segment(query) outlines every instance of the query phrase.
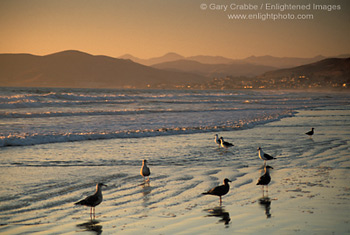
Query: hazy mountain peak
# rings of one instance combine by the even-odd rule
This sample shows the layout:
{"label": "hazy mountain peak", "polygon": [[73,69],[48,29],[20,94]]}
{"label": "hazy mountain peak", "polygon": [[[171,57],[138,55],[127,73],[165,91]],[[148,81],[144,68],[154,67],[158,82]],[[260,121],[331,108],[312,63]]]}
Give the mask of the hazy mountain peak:
{"label": "hazy mountain peak", "polygon": [[66,55],[64,56],[69,55],[69,56],[76,55],[87,55],[91,56],[91,54],[90,54],[76,50],[64,50],[66,51],[57,52],[52,54],[46,55],[49,56],[57,56]]}
{"label": "hazy mountain peak", "polygon": [[130,54],[125,54],[117,58],[124,59],[132,59],[130,60],[136,59],[140,59]]}
{"label": "hazy mountain peak", "polygon": [[149,60],[151,64],[166,62],[171,61],[179,60],[184,58],[183,56],[173,52],[169,52],[164,55],[159,57],[155,57],[150,59]]}
{"label": "hazy mountain peak", "polygon": [[171,57],[184,58],[183,56],[174,52],[170,52],[166,53],[163,57]]}

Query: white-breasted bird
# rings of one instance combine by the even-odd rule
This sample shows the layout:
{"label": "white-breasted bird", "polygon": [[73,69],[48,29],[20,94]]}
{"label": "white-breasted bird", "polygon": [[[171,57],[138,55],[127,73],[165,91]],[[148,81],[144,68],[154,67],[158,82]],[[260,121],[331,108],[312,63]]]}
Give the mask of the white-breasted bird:
{"label": "white-breasted bird", "polygon": [[267,160],[270,160],[277,159],[273,157],[266,153],[264,153],[262,149],[261,150],[261,146],[260,148],[259,146],[257,150],[259,151],[259,158],[262,160],[264,160],[264,163],[265,165]]}
{"label": "white-breasted bird", "polygon": [[221,143],[221,142],[218,136],[218,134],[215,134],[215,140],[214,138],[215,143],[219,145],[220,147]]}
{"label": "white-breasted bird", "polygon": [[224,141],[224,138],[222,137],[220,137],[221,147],[223,147],[227,149],[228,148],[234,146],[233,144],[228,142]]}
{"label": "white-breasted bird", "polygon": [[146,180],[145,177],[148,177],[147,181],[149,181],[150,178],[149,177],[151,173],[149,167],[147,165],[147,160],[143,160],[141,169],[140,170],[141,177],[142,175],[144,178],[144,180]]}

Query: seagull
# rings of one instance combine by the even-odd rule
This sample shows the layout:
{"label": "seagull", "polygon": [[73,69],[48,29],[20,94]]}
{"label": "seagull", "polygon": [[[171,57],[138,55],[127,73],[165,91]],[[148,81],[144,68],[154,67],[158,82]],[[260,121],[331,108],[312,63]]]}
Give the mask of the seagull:
{"label": "seagull", "polygon": [[312,129],[304,134],[311,136],[310,137],[314,134],[314,128],[311,128]]}
{"label": "seagull", "polygon": [[92,195],[89,196],[82,200],[75,203],[75,205],[80,205],[89,206],[90,208],[90,216],[92,219],[92,214],[95,219],[95,207],[101,203],[103,199],[102,192],[102,186],[106,186],[106,187],[108,186],[102,183],[98,183],[96,186],[96,192]]}
{"label": "seagull", "polygon": [[222,200],[221,198],[222,196],[227,194],[229,191],[230,186],[229,186],[228,182],[233,182],[226,178],[225,178],[223,182],[225,184],[218,186],[217,186],[213,188],[206,192],[202,193],[202,194],[206,195],[208,194],[212,195],[219,196],[220,200],[220,205],[222,204]]}
{"label": "seagull", "polygon": [[221,142],[218,136],[218,134],[215,134],[215,143],[219,145],[220,147],[221,143]]}
{"label": "seagull", "polygon": [[220,137],[221,146],[227,149],[228,148],[234,146],[233,144],[228,142],[224,141],[224,138],[222,137]]}
{"label": "seagull", "polygon": [[260,148],[259,146],[257,150],[259,151],[259,158],[262,160],[264,160],[264,165],[266,164],[266,160],[270,160],[277,159],[273,157],[268,154],[264,153],[262,149],[261,150],[261,146]]}
{"label": "seagull", "polygon": [[144,177],[144,181],[145,181],[145,177],[149,176],[148,177],[148,180],[146,181],[149,181],[150,171],[149,167],[147,165],[147,160],[143,160],[142,166],[140,170],[141,177],[142,176]]}
{"label": "seagull", "polygon": [[273,167],[267,165],[267,166],[264,167],[265,172],[258,180],[257,185],[262,185],[263,194],[264,196],[264,186],[266,186],[267,187],[267,191],[268,193],[268,184],[270,183],[271,179],[271,177],[269,173],[269,169],[273,169]]}

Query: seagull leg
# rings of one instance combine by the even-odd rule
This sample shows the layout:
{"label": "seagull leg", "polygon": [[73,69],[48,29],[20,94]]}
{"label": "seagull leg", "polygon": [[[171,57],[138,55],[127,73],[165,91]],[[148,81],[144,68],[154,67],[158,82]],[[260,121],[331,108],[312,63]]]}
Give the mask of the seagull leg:
{"label": "seagull leg", "polygon": [[267,188],[266,193],[267,191],[267,197],[268,195],[268,185],[266,186]]}
{"label": "seagull leg", "polygon": [[222,205],[222,201],[221,196],[219,196],[220,206]]}
{"label": "seagull leg", "polygon": [[262,194],[264,198],[264,185],[262,185]]}

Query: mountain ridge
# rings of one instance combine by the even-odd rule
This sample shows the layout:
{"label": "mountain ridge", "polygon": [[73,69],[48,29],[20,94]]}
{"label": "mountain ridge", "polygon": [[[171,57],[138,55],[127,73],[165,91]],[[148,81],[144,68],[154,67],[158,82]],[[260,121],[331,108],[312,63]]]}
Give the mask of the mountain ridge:
{"label": "mountain ridge", "polygon": [[[327,57],[320,55],[308,58],[294,57],[278,57],[269,55],[259,56],[250,56],[243,59],[233,59],[221,56],[199,55],[186,57],[176,53],[168,53],[162,56],[146,59],[142,59],[132,56],[130,53],[117,58],[127,59],[131,59],[135,62],[149,66],[152,66],[157,64],[179,60],[190,60],[199,62],[205,64],[220,64],[243,63],[247,63],[280,68],[286,68],[299,66],[305,64],[316,62],[326,58],[343,58],[350,57],[350,54],[344,54],[336,56]],[[170,58],[168,54],[174,54],[178,57]]]}
{"label": "mountain ridge", "polygon": [[[246,82],[261,84],[265,81],[269,83],[257,87],[271,87],[272,84],[285,82],[289,87],[293,86],[292,82],[305,83],[310,86],[317,84],[330,84],[337,86],[342,83],[348,84],[350,75],[349,58],[344,59],[330,58],[307,64],[283,69],[240,61],[228,64],[204,64],[197,61],[184,59],[181,55],[174,53],[168,53],[166,57],[172,59],[181,58],[173,61],[148,66],[136,63],[129,59],[115,58],[103,55],[92,55],[84,52],[73,50],[68,50],[41,56],[23,53],[15,54],[0,54],[0,78],[1,86],[22,86],[87,88],[197,88],[202,89],[213,79],[223,84],[232,81],[241,85]],[[200,58],[208,59],[217,58],[221,61],[223,57],[204,57]],[[275,60],[275,57],[267,56],[263,59]],[[250,57],[253,61],[257,57]],[[157,57],[155,61],[161,59]]]}
{"label": "mountain ridge", "polygon": [[348,58],[328,58],[312,63],[285,69],[281,69],[273,71],[267,72],[258,77],[263,78],[271,78],[282,77],[301,76],[313,78],[318,77],[325,77],[330,76],[334,79],[340,78],[346,78],[346,77],[350,79],[350,57]]}
{"label": "mountain ridge", "polygon": [[161,70],[136,63],[130,60],[121,59],[100,55],[93,55],[79,51],[69,50],[43,56],[39,56],[28,54],[0,54],[0,81],[3,86],[36,86],[92,88],[135,88],[158,87],[169,85],[174,86],[178,84],[193,83],[191,82],[201,83],[209,79],[198,75],[181,72],[173,72]]}
{"label": "mountain ridge", "polygon": [[263,89],[308,89],[312,88],[333,89],[338,88],[346,89],[350,88],[350,57],[346,58],[329,58],[316,62],[291,68],[274,70],[273,70],[252,78],[232,77],[214,79],[210,82],[201,86],[206,89],[240,89],[244,88]]}
{"label": "mountain ridge", "polygon": [[206,64],[191,60],[175,60],[177,61],[166,62],[158,64],[153,65],[150,67],[171,71],[179,71],[186,72],[208,77],[216,77],[237,76],[244,76],[251,77],[259,75],[265,72],[278,69],[276,67],[247,63],[241,63],[219,64]]}

